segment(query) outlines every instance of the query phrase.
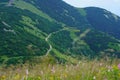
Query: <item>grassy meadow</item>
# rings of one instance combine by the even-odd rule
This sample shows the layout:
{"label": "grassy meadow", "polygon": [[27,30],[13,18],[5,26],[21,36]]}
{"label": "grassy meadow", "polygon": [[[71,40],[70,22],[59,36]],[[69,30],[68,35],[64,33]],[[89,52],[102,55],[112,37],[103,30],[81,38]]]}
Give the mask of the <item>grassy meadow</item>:
{"label": "grassy meadow", "polygon": [[108,58],[109,59],[105,59],[97,60],[98,59],[91,60],[85,59],[85,58],[79,61],[74,64],[68,63],[56,63],[52,61],[49,60],[52,60],[44,57],[44,59],[39,63],[35,63],[33,64],[29,62],[24,63],[26,64],[11,65],[8,67],[4,66],[0,67],[0,80],[120,80],[120,66],[119,62],[120,60],[116,59],[112,60]]}

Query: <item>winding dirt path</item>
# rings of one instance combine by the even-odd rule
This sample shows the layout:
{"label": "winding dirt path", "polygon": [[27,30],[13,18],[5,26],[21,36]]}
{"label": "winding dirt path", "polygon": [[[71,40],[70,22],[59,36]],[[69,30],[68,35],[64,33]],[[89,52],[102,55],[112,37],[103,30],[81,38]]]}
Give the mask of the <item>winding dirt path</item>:
{"label": "winding dirt path", "polygon": [[49,48],[47,52],[46,51],[46,56],[49,54],[52,49],[52,45],[50,44],[48,40],[49,40],[49,39],[52,34],[51,32],[45,39],[46,43],[47,41],[49,45]]}
{"label": "winding dirt path", "polygon": [[49,42],[49,38],[53,35],[51,34],[55,34],[61,31],[66,30],[69,28],[64,28],[62,29],[61,29],[57,31],[50,33],[45,39],[45,41],[49,44],[49,48],[46,53],[46,57],[50,52],[51,50],[52,52],[53,47],[52,46]]}

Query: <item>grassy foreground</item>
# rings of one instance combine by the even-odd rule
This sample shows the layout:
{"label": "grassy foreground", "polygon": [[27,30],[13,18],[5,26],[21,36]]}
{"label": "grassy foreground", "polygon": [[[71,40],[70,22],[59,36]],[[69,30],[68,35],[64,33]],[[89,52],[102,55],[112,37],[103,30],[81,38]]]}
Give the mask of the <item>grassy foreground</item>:
{"label": "grassy foreground", "polygon": [[3,67],[0,67],[0,80],[120,80],[120,66],[118,58],[111,61],[110,59],[104,60],[93,60],[91,61],[83,59],[84,60],[80,60],[77,64],[69,64],[71,63],[61,64],[56,63],[52,64],[46,63],[45,62],[37,64],[27,64],[29,63],[13,66],[12,64],[11,66],[7,68]]}

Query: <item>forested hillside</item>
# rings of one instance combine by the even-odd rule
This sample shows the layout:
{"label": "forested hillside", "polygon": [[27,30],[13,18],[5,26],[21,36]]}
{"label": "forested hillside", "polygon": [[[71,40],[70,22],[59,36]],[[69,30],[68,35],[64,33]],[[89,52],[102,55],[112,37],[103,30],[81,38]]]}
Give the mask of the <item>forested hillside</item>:
{"label": "forested hillside", "polygon": [[54,59],[66,61],[69,61],[69,56],[71,61],[75,58],[79,58],[81,56],[86,56],[90,58],[92,58],[104,56],[108,56],[113,57],[113,55],[119,57],[120,57],[120,40],[119,42],[120,36],[119,37],[120,29],[120,17],[106,10],[98,8],[84,8],[86,9],[79,8],[79,9],[72,6],[68,4],[61,0],[1,0],[0,3],[0,62],[11,63],[15,63],[20,61],[23,62],[26,60],[32,59],[34,57],[45,56],[50,55],[54,57]]}

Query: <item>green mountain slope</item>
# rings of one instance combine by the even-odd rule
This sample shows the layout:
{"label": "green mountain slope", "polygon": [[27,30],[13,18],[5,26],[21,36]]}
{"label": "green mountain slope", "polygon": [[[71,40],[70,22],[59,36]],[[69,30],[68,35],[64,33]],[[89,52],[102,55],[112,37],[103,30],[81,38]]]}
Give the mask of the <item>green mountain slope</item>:
{"label": "green mountain slope", "polygon": [[89,7],[84,9],[86,11],[87,15],[86,16],[89,22],[93,27],[94,28],[97,30],[105,32],[119,39],[120,39],[120,17],[104,9],[93,7]]}
{"label": "green mountain slope", "polygon": [[[74,7],[69,5],[61,0],[51,0],[53,1],[47,0],[1,0],[0,3],[0,57],[0,62],[9,61],[7,62],[14,63],[18,62],[21,60],[27,60],[28,58],[32,59],[33,57],[46,55],[52,55],[55,59],[69,61],[69,57],[71,61],[72,62],[77,60],[73,59],[75,57],[85,56],[89,56],[91,58],[95,57],[99,57],[107,55],[110,56],[114,55],[120,57],[120,47],[119,36],[117,35],[119,30],[119,17],[117,17],[117,22],[115,17],[111,13],[109,14],[103,15],[104,11],[98,8],[97,9],[98,15],[101,15],[102,17],[97,16],[97,14],[95,15],[90,14],[95,12],[94,11],[88,8],[82,9],[78,9]],[[106,15],[112,17],[106,20]],[[102,23],[101,27],[98,26]],[[93,18],[91,18],[95,16],[97,17]]]}
{"label": "green mountain slope", "polygon": [[30,3],[34,5],[39,9],[43,11],[43,12],[47,14],[51,17],[58,21],[59,22],[61,22],[69,26],[80,28],[86,26],[84,25],[90,26],[87,21],[86,17],[85,17],[82,15],[84,14],[79,11],[74,7],[68,4],[61,0],[25,0],[25,1]]}
{"label": "green mountain slope", "polygon": [[[21,9],[21,7],[14,5],[16,6],[6,6],[7,4],[6,2],[3,6],[3,4],[0,4],[0,40],[0,53],[1,57],[4,56],[9,57],[7,58],[13,57],[17,57],[22,56],[26,57],[33,56],[38,56],[45,55],[48,49],[49,49],[49,45],[48,44],[45,40],[46,36],[47,38],[48,33],[55,31],[61,28],[61,25],[54,21],[50,21],[51,18],[44,16],[47,14],[43,14],[42,11],[38,10],[38,12],[42,12],[38,14],[36,11],[31,12],[29,9],[34,6],[31,5],[31,7],[25,7],[25,9]],[[16,3],[17,5],[17,2]]]}

